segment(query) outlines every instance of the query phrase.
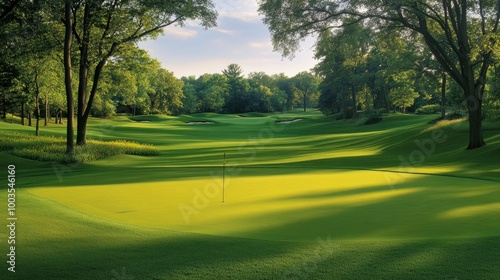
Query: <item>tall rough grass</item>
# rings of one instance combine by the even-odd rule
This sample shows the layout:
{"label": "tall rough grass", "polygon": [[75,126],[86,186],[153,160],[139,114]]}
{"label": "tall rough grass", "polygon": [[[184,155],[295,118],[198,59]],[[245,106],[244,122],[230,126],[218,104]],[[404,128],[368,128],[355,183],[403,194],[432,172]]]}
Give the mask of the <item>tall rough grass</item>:
{"label": "tall rough grass", "polygon": [[143,144],[121,140],[109,141],[88,140],[86,146],[75,146],[75,151],[73,156],[69,157],[65,154],[66,144],[66,140],[61,137],[57,138],[52,136],[35,136],[19,133],[8,133],[0,132],[0,151],[7,151],[13,155],[39,161],[64,161],[85,162],[98,160],[114,155],[125,154],[147,156],[152,156],[159,155],[159,149],[153,145]]}

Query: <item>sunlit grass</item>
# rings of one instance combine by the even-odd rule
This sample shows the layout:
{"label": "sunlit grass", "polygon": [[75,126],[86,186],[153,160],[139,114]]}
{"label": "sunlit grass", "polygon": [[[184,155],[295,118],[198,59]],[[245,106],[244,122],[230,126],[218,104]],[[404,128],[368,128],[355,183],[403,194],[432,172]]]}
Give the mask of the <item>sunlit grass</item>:
{"label": "sunlit grass", "polygon": [[500,212],[500,203],[492,203],[488,204],[480,205],[461,207],[456,209],[453,209],[441,214],[441,217],[446,218],[464,218],[469,217],[480,216],[483,214],[491,214],[498,215]]}
{"label": "sunlit grass", "polygon": [[16,156],[39,161],[60,162],[84,162],[93,161],[116,155],[124,154],[148,156],[159,155],[159,149],[151,145],[147,145],[123,140],[109,141],[88,140],[86,146],[75,146],[74,155],[70,157],[65,154],[66,148],[66,141],[63,137],[45,136],[34,136],[23,133],[10,133],[0,132],[0,151],[6,151]]}
{"label": "sunlit grass", "polygon": [[[476,236],[495,236],[500,230],[500,225],[490,219],[500,215],[498,204],[491,204],[500,194],[498,183],[484,181],[411,174],[400,174],[396,183],[389,172],[336,170],[329,172],[315,172],[303,174],[258,177],[236,176],[227,176],[225,182],[225,202],[222,203],[222,178],[207,170],[205,179],[165,180],[161,182],[57,188],[33,188],[30,192],[56,201],[82,212],[112,220],[140,226],[209,234],[275,240],[304,240],[313,241],[317,236],[330,235],[336,239],[419,239]],[[442,220],[451,209],[471,207],[478,203],[486,203],[477,216],[464,220]],[[470,195],[470,186],[474,186],[475,196]]]}

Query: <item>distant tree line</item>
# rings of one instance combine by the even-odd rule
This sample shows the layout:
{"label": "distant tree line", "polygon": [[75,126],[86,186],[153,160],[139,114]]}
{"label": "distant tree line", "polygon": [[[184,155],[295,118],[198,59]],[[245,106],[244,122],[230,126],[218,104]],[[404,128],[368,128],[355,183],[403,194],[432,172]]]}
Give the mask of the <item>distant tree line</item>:
{"label": "distant tree line", "polygon": [[261,112],[283,112],[298,107],[303,108],[304,112],[309,107],[317,107],[320,78],[308,72],[302,72],[292,77],[288,77],[284,74],[269,75],[263,72],[251,72],[245,79],[242,68],[236,64],[231,64],[219,74],[205,74],[198,77],[191,76],[182,78],[184,85],[184,113],[190,113],[205,112],[228,113]]}

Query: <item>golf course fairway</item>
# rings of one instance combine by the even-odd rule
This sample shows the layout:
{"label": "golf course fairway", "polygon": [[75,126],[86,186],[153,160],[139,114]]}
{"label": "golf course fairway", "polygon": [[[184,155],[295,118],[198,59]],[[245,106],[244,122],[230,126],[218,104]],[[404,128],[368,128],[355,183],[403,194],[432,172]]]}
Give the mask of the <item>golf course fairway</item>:
{"label": "golf course fairway", "polygon": [[[90,119],[88,130],[90,139],[107,140],[126,140],[155,145],[160,149],[160,156],[118,155],[95,161],[67,165],[55,162],[37,162],[1,152],[2,166],[15,165],[17,172],[18,221],[17,234],[17,273],[4,279],[495,279],[500,273],[500,125],[486,123],[484,132],[487,146],[466,152],[467,124],[464,120],[428,124],[435,116],[391,114],[375,125],[360,125],[355,121],[336,121],[315,111],[294,113],[255,116],[200,114],[174,117],[158,116],[118,117],[110,120]],[[0,129],[9,133],[31,133],[31,128],[0,122]],[[64,136],[64,126],[52,126],[43,130],[44,135]],[[0,200],[7,201],[6,186],[2,186]],[[8,245],[2,241],[1,252],[8,252]],[[1,231],[2,240],[8,236]]]}

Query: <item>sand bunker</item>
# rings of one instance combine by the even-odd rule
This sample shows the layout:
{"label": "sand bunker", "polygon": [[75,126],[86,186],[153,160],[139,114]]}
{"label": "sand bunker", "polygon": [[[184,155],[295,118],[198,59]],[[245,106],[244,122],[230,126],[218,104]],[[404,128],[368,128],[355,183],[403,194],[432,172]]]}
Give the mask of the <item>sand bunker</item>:
{"label": "sand bunker", "polygon": [[279,124],[287,124],[301,121],[304,119],[293,119],[295,120],[286,121],[282,121],[276,122]]}

